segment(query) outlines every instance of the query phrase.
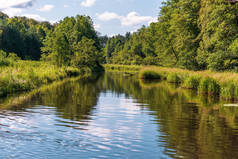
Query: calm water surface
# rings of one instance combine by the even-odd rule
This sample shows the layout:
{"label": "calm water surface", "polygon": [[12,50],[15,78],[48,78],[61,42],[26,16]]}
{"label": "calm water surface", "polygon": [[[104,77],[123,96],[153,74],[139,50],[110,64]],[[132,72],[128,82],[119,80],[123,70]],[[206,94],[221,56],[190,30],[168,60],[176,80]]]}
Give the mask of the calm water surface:
{"label": "calm water surface", "polygon": [[64,159],[97,158],[183,158],[194,159],[198,158],[213,159],[226,159],[238,158],[238,109],[234,107],[223,107],[224,102],[198,95],[192,91],[184,90],[174,85],[163,82],[150,82],[140,81],[135,77],[127,77],[122,74],[112,74],[108,73],[104,75],[84,80],[69,80],[51,85],[29,93],[1,99],[1,107],[4,108],[11,106],[11,108],[0,110],[0,159]]}

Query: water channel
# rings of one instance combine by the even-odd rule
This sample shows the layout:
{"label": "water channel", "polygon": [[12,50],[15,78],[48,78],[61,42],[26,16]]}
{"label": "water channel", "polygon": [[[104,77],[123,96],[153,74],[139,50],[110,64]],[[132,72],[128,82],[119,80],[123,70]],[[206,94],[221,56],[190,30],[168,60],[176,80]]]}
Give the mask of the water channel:
{"label": "water channel", "polygon": [[174,84],[169,84],[162,81],[145,82],[140,80],[135,76],[125,76],[124,74],[112,73],[104,73],[106,74],[86,79],[72,79],[59,82],[53,84],[31,92],[7,97],[0,100],[1,107],[0,112],[0,159],[27,159],[31,158],[38,159],[64,159],[93,158],[134,158],[138,159],[143,158],[164,158],[213,159],[238,158],[238,108],[234,107],[223,107],[228,102],[220,101],[214,97],[207,97],[190,90],[185,90]]}

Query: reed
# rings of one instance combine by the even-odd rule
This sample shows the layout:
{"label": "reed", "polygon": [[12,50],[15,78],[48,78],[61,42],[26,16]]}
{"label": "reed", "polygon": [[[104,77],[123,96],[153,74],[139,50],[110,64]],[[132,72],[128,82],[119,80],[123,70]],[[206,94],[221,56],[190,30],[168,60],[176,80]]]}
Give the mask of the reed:
{"label": "reed", "polygon": [[184,88],[190,89],[194,89],[197,90],[200,82],[201,78],[200,76],[190,76],[186,79],[185,80],[182,86]]}
{"label": "reed", "polygon": [[133,65],[124,65],[110,64],[106,64],[102,66],[104,67],[106,71],[111,72],[138,72],[142,67],[143,66]]}
{"label": "reed", "polygon": [[206,78],[202,78],[199,84],[198,90],[201,94],[202,93],[213,95],[221,93],[220,92],[220,86],[215,79],[214,79],[210,77],[204,77]]}
{"label": "reed", "polygon": [[23,61],[19,60],[19,61],[14,62],[7,66],[1,66],[0,69],[0,96],[4,96],[10,93],[12,93],[22,91],[27,91],[38,87],[44,84],[46,84],[63,79],[69,77],[73,76],[77,76],[83,74],[84,72],[80,69],[69,67],[58,67],[54,65],[48,63],[36,61]]}
{"label": "reed", "polygon": [[180,83],[181,81],[181,79],[177,73],[169,73],[167,77],[167,81],[171,83]]}
{"label": "reed", "polygon": [[160,79],[163,79],[168,81],[169,82],[177,83],[181,83],[181,87],[191,89],[198,90],[199,93],[213,95],[218,95],[223,98],[228,99],[238,99],[238,73],[232,72],[213,72],[208,70],[204,71],[192,71],[183,69],[173,68],[168,68],[152,66],[147,66],[149,67],[143,67],[139,72],[139,78],[144,79],[153,79],[156,77],[160,77]]}

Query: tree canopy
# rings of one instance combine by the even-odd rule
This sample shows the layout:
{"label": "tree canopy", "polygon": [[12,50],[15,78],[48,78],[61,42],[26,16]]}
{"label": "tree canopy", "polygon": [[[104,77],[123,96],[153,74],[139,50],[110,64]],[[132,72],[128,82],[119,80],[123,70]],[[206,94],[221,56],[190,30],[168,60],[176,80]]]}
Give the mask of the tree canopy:
{"label": "tree canopy", "polygon": [[15,17],[9,18],[5,13],[0,13],[0,49],[8,54],[13,52],[23,59],[39,60],[40,59],[49,61],[59,66],[68,65],[72,65],[78,67],[86,66],[92,68],[102,63],[146,65],[155,65],[171,67],[176,67],[194,70],[202,70],[206,69],[217,70],[238,70],[238,3],[229,3],[225,0],[168,0],[163,3],[156,23],[152,23],[147,27],[143,26],[135,32],[124,35],[117,35],[112,37],[102,36],[94,29],[93,22],[91,18],[87,16],[78,15],[75,17],[67,17],[55,24],[51,24],[48,22],[40,22],[24,17]]}
{"label": "tree canopy", "polygon": [[[105,48],[104,51],[108,63],[157,65],[173,67],[177,67],[195,70],[207,69],[218,70],[237,70],[238,62],[238,51],[237,47],[238,43],[237,35],[238,19],[238,3],[228,3],[224,0],[212,0],[208,1],[204,0],[167,0],[162,7],[158,18],[158,22],[150,24],[150,27],[143,27],[126,39],[126,36],[115,36],[109,39]],[[117,41],[122,41],[119,39],[124,39],[121,43]]]}

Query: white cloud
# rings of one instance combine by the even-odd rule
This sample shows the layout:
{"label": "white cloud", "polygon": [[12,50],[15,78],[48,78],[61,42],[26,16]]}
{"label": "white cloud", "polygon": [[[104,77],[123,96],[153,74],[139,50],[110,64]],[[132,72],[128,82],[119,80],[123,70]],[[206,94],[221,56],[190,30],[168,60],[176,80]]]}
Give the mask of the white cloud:
{"label": "white cloud", "polygon": [[156,17],[154,18],[150,21],[149,20],[148,25],[152,24],[150,23],[154,23],[158,22],[158,18]]}
{"label": "white cloud", "polygon": [[24,14],[21,16],[23,16],[34,19],[38,21],[45,21],[47,20],[39,15],[35,14]]}
{"label": "white cloud", "polygon": [[80,4],[85,7],[89,7],[93,6],[96,2],[96,0],[85,0]]}
{"label": "white cloud", "polygon": [[141,16],[137,13],[136,12],[133,12],[129,13],[125,18],[124,16],[121,20],[122,25],[125,26],[135,26],[143,23],[146,22],[152,21],[154,18],[150,16]]}
{"label": "white cloud", "polygon": [[27,8],[32,6],[35,0],[0,0],[0,10],[11,17],[19,15]]}
{"label": "white cloud", "polygon": [[108,11],[105,12],[101,14],[96,14],[96,16],[97,16],[99,20],[104,21],[108,21],[116,19],[119,19],[119,21],[122,17],[118,15],[117,14],[112,12],[106,12]]}
{"label": "white cloud", "polygon": [[53,25],[54,24],[60,22],[57,20],[50,20],[49,22]]}
{"label": "white cloud", "polygon": [[3,9],[14,8],[26,8],[33,5],[33,2],[36,0],[0,0],[0,9],[5,10]]}
{"label": "white cloud", "polygon": [[95,30],[99,30],[101,27],[101,25],[99,24],[94,24],[94,26]]}
{"label": "white cloud", "polygon": [[105,12],[101,14],[96,14],[96,15],[99,20],[106,21],[114,20],[115,19],[120,20],[122,26],[135,26],[145,23],[150,23],[156,20],[154,19],[156,18],[154,18],[150,16],[141,16],[136,12],[131,12],[126,16],[121,16],[113,12]]}
{"label": "white cloud", "polygon": [[19,8],[8,8],[3,10],[2,9],[3,13],[4,13],[11,17],[18,15],[23,12],[23,9]]}
{"label": "white cloud", "polygon": [[42,8],[38,9],[39,11],[46,12],[50,11],[56,6],[52,5],[46,4],[48,5],[44,5]]}

